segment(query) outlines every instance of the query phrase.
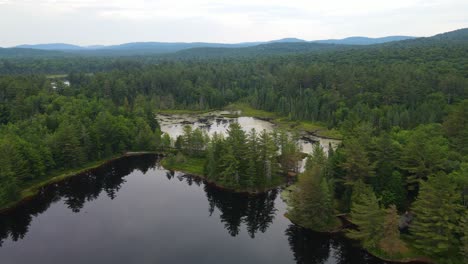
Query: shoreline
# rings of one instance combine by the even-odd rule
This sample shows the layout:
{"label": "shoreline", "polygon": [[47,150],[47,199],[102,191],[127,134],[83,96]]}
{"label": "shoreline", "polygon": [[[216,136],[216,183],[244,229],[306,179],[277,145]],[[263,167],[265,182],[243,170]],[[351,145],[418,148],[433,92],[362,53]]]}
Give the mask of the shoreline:
{"label": "shoreline", "polygon": [[113,156],[107,159],[105,159],[91,163],[87,166],[82,168],[69,170],[52,177],[47,178],[28,187],[20,191],[20,197],[15,201],[13,201],[1,207],[0,208],[0,214],[7,212],[28,201],[38,194],[41,188],[45,187],[51,184],[57,183],[91,170],[98,168],[106,164],[126,157],[153,154],[161,154],[157,152],[144,151],[140,152],[127,152],[123,154]]}
{"label": "shoreline", "polygon": [[[403,257],[400,259],[392,259],[385,256],[381,256],[378,252],[375,252],[366,248],[360,245],[358,247],[374,257],[378,259],[392,263],[417,263],[432,264],[436,262],[427,257],[422,256],[418,257]],[[346,219],[342,219],[341,215],[335,215],[335,216],[341,224],[333,230],[322,231],[313,229],[314,228],[307,227],[295,221],[289,217],[287,211],[283,216],[289,220],[293,224],[316,233],[322,234],[337,235],[344,235],[345,239],[352,240],[345,235],[346,230],[349,225],[346,224]],[[282,197],[283,201],[287,204],[289,203]]]}
{"label": "shoreline", "polygon": [[[79,175],[83,173],[100,167],[108,163],[127,157],[134,156],[163,154],[159,152],[142,151],[140,152],[127,152],[123,154],[114,156],[110,158],[95,162],[90,166],[72,171],[68,171],[53,177],[46,179],[31,186],[21,191],[21,198],[0,208],[0,215],[14,209],[22,204],[27,202],[36,195],[37,195],[41,188],[45,187],[51,184],[57,183]],[[231,188],[220,185],[220,184],[208,179],[203,175],[182,170],[168,168],[162,164],[163,158],[159,163],[164,169],[181,172],[191,176],[196,177],[217,188],[227,191],[242,194],[251,195],[255,195],[283,187],[287,184],[285,183],[275,186],[265,188],[261,190],[248,190]],[[389,259],[363,247],[358,246],[369,254],[381,260],[393,263],[421,263],[432,264],[436,262],[428,258],[424,257],[393,259]],[[340,224],[335,230],[325,231],[315,230],[300,224],[291,219],[286,212],[283,216],[289,220],[293,224],[313,232],[332,235],[343,234],[346,228],[342,220],[338,217]],[[287,200],[283,202],[287,204]]]}
{"label": "shoreline", "polygon": [[298,223],[289,217],[287,211],[283,216],[289,220],[293,224],[305,229],[312,231],[316,233],[329,234],[340,234],[345,228],[345,226],[339,218],[340,217],[336,217],[337,219],[340,223],[340,225],[335,228],[337,229],[331,230],[323,231],[310,228]]}
{"label": "shoreline", "polygon": [[160,163],[163,168],[167,170],[179,172],[198,178],[203,180],[208,184],[212,185],[219,189],[227,191],[236,193],[254,195],[267,192],[278,188],[284,187],[286,183],[283,183],[279,185],[268,187],[265,188],[260,190],[258,189],[255,190],[241,189],[232,188],[224,186],[212,180],[210,180],[205,176],[201,174],[192,172],[186,170],[175,168],[169,168],[169,166],[165,165],[164,164],[164,160],[163,158],[160,162]]}
{"label": "shoreline", "polygon": [[[297,130],[303,134],[320,138],[332,140],[342,140],[342,135],[329,135],[326,133],[340,133],[335,130],[330,130],[319,124],[303,120],[285,120],[286,117],[282,117],[275,113],[262,110],[255,109],[249,106],[238,104],[233,104],[220,109],[200,110],[179,110],[175,109],[169,110],[159,110],[157,114],[168,116],[176,114],[191,115],[197,115],[204,114],[216,111],[240,111],[240,114],[224,114],[223,116],[232,118],[244,116],[247,117],[252,117],[264,121],[266,121],[277,127],[282,127],[288,130]],[[313,128],[307,128],[307,126],[313,126]]]}

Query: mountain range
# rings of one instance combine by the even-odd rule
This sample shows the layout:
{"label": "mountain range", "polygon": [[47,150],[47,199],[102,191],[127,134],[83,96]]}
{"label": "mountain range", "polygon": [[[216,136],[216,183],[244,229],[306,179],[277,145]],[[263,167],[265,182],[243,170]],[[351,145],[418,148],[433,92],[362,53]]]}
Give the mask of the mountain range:
{"label": "mountain range", "polygon": [[430,37],[423,37],[393,36],[378,38],[356,37],[311,41],[294,38],[287,38],[263,42],[246,42],[233,44],[196,42],[189,43],[185,42],[137,42],[114,45],[108,45],[80,46],[62,43],[55,43],[31,45],[21,45],[10,48],[0,48],[0,58],[53,57],[88,56],[111,56],[115,57],[128,56],[158,56],[162,58],[204,58],[237,57],[264,56],[278,55],[311,53],[346,50],[375,50],[381,47],[402,47],[406,48],[436,45],[447,43],[466,45],[468,41],[468,28],[457,30],[440,34]]}
{"label": "mountain range", "polygon": [[71,51],[90,51],[97,50],[101,51],[106,50],[143,50],[152,51],[156,53],[162,53],[175,52],[181,50],[193,48],[231,48],[250,47],[263,44],[280,43],[321,43],[332,44],[355,45],[366,45],[411,39],[416,37],[404,36],[389,36],[387,37],[376,38],[360,37],[352,37],[341,39],[333,39],[312,41],[308,41],[296,38],[287,38],[276,40],[261,42],[246,42],[229,44],[225,43],[190,42],[136,42],[113,45],[106,45],[80,46],[71,44],[61,43],[33,44],[32,45],[28,44],[19,45],[11,48],[22,48],[44,50],[53,50],[70,52]]}

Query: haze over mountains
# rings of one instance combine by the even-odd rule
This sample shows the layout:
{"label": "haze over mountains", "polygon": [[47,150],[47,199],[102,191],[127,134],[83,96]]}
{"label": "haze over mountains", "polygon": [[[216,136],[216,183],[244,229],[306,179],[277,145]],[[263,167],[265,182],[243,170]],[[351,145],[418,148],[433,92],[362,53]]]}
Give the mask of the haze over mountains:
{"label": "haze over mountains", "polygon": [[468,28],[439,34],[431,37],[422,37],[418,38],[405,36],[392,36],[379,38],[353,37],[342,39],[335,39],[312,41],[307,41],[295,38],[288,38],[264,42],[249,42],[229,44],[223,43],[213,43],[195,42],[191,43],[177,42],[138,42],[107,46],[97,45],[86,47],[62,43],[55,43],[31,45],[21,45],[10,48],[0,48],[0,58],[27,58],[85,56],[99,57],[152,56],[163,58],[178,58],[187,59],[210,58],[237,57],[268,56],[276,55],[299,54],[349,50],[365,50],[370,51],[383,47],[388,48],[397,47],[410,48],[448,43],[452,45],[466,45],[468,41]]}
{"label": "haze over mountains", "polygon": [[44,50],[74,51],[93,50],[120,50],[141,49],[156,50],[161,53],[172,52],[185,49],[206,47],[217,48],[230,48],[249,47],[262,44],[281,43],[321,43],[332,44],[355,45],[367,45],[397,41],[416,38],[409,36],[389,36],[387,37],[376,38],[360,37],[350,37],[342,39],[334,39],[310,41],[296,38],[287,38],[269,41],[259,42],[225,43],[192,42],[138,42],[126,43],[115,45],[104,45],[82,46],[64,43],[29,44],[19,45],[11,48],[24,48]]}

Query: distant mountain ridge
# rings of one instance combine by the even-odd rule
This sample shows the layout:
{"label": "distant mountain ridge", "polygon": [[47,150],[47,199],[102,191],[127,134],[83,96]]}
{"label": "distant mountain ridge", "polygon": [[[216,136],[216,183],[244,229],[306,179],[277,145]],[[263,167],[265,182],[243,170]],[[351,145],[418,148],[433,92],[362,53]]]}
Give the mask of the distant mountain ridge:
{"label": "distant mountain ridge", "polygon": [[62,43],[48,43],[46,44],[27,44],[19,45],[12,48],[25,48],[30,49],[49,50],[78,50],[86,48],[77,45]]}
{"label": "distant mountain ridge", "polygon": [[342,39],[335,39],[321,40],[315,41],[313,42],[324,43],[336,44],[353,45],[368,45],[385,43],[390,42],[406,40],[410,39],[414,39],[417,37],[407,36],[390,36],[377,38],[373,38],[356,36],[354,37],[350,37]]}
{"label": "distant mountain ridge", "polygon": [[468,43],[468,28],[457,30],[440,34],[430,37],[421,37],[417,38],[404,36],[394,36],[379,38],[356,37],[334,40],[307,41],[295,38],[287,38],[264,42],[248,42],[231,44],[223,43],[215,43],[195,42],[191,43],[179,42],[137,42],[106,46],[97,45],[85,47],[62,43],[56,43],[32,45],[21,45],[15,48],[0,48],[0,58],[23,57],[92,56],[107,57],[112,56],[116,57],[135,56],[157,56],[170,59],[177,58],[209,58],[264,56],[314,53],[347,50],[351,49],[367,51],[383,48],[401,47],[409,49],[417,49],[423,47],[431,47],[435,45],[458,45],[464,48]]}
{"label": "distant mountain ridge", "polygon": [[308,41],[296,38],[286,38],[269,41],[230,43],[189,42],[135,42],[112,45],[103,45],[81,46],[71,44],[61,43],[31,44],[25,44],[16,46],[13,48],[24,48],[44,50],[74,51],[105,50],[127,50],[136,49],[157,50],[161,53],[174,52],[185,49],[196,48],[232,48],[249,47],[263,44],[276,43],[320,43],[333,44],[356,45],[367,45],[414,38],[415,37],[401,36],[390,36],[388,37],[378,38],[356,37],[351,37],[343,39],[334,39],[324,40]]}

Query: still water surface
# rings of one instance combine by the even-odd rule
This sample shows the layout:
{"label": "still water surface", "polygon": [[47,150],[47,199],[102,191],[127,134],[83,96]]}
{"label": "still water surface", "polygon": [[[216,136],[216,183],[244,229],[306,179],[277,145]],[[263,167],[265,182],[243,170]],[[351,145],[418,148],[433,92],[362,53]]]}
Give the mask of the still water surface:
{"label": "still water surface", "polygon": [[38,196],[15,209],[0,215],[0,264],[59,263],[75,264],[132,263],[309,263],[384,263],[370,256],[341,237],[312,233],[292,224],[283,215],[286,209],[277,190],[254,196],[233,193],[221,190],[190,176],[165,170],[159,166],[159,158],[153,155],[145,155],[119,159],[102,167],[45,188]]}

